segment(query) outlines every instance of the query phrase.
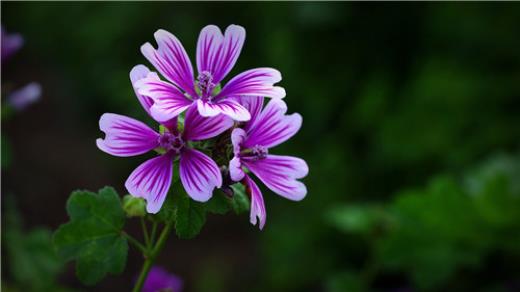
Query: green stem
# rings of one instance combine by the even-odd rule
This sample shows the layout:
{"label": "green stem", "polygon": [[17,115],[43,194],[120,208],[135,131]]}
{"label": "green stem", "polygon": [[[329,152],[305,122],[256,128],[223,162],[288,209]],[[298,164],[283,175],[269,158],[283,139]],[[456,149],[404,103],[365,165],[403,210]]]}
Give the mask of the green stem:
{"label": "green stem", "polygon": [[143,217],[140,218],[141,224],[141,226],[143,231],[143,235],[146,247],[149,248],[150,248],[151,245],[150,238],[148,234],[148,230],[146,224],[146,223]]}
{"label": "green stem", "polygon": [[172,222],[168,222],[162,231],[158,239],[156,244],[147,256],[145,252],[145,261],[142,268],[138,279],[132,291],[135,292],[140,292],[150,270],[155,260],[159,253],[162,249],[169,235],[172,228]]}
{"label": "green stem", "polygon": [[149,244],[153,245],[155,243],[156,237],[156,233],[158,225],[158,223],[154,221],[152,227],[151,235],[150,237],[151,243]]}
{"label": "green stem", "polygon": [[122,232],[122,235],[125,236],[128,241],[136,246],[142,253],[146,253],[147,252],[147,248],[137,240],[133,237],[127,233],[126,232]]}

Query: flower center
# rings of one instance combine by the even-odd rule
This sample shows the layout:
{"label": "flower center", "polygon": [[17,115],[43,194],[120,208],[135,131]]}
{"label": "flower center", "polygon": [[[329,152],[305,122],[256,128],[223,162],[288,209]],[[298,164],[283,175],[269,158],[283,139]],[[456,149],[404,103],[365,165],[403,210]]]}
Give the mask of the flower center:
{"label": "flower center", "polygon": [[202,71],[197,78],[197,86],[200,91],[200,97],[204,99],[211,99],[211,94],[216,85],[216,84],[213,83],[213,77],[210,72],[206,71]]}
{"label": "flower center", "polygon": [[258,160],[266,158],[268,154],[268,148],[264,146],[260,145],[259,145],[252,146],[254,147],[242,151],[241,154],[245,157],[251,158],[254,160]]}
{"label": "flower center", "polygon": [[180,134],[176,134],[168,132],[165,132],[158,138],[159,146],[167,151],[172,151],[176,153],[174,154],[179,154],[181,150],[184,146],[184,142]]}

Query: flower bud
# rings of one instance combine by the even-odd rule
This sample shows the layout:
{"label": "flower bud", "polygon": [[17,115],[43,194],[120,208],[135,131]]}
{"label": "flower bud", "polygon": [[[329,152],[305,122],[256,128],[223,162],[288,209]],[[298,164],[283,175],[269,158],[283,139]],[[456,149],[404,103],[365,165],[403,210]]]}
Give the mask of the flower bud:
{"label": "flower bud", "polygon": [[130,195],[125,195],[123,198],[122,205],[123,209],[128,217],[142,217],[147,214],[146,213],[146,204],[144,199],[135,197]]}

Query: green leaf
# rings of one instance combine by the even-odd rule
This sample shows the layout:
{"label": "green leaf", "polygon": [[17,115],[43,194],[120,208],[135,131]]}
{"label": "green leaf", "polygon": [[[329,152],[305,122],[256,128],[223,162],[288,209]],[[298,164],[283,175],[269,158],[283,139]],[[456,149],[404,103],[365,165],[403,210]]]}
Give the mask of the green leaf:
{"label": "green leaf", "polygon": [[[6,247],[7,263],[7,269],[12,277],[12,285],[17,288],[13,291],[56,291],[59,289],[57,283],[58,274],[63,270],[64,263],[56,254],[53,248],[51,239],[53,234],[48,230],[43,228],[36,228],[25,232],[22,227],[22,221],[15,205],[14,198],[9,195],[4,200],[3,207],[5,211],[3,219],[5,224],[2,235],[2,242],[5,249]],[[5,283],[3,281],[2,289]]]}
{"label": "green leaf", "polygon": [[189,239],[195,237],[200,231],[205,223],[206,219],[206,210],[204,204],[197,202],[193,201],[184,191],[179,191],[174,194],[173,198],[174,204],[176,207],[176,218],[175,225],[176,233],[179,238],[185,239]]}
{"label": "green leaf", "polygon": [[174,173],[174,177],[172,179],[172,185],[162,206],[160,211],[156,215],[150,214],[149,215],[151,219],[157,222],[169,222],[175,220],[175,216],[177,211],[175,196],[180,192],[184,193],[184,190],[177,174]]}
{"label": "green leaf", "polygon": [[382,209],[376,206],[370,205],[350,205],[346,206],[337,206],[331,209],[326,215],[326,217],[330,224],[345,232],[360,233],[369,233],[373,231],[384,222],[383,220],[384,214]]}
{"label": "green leaf", "polygon": [[125,221],[125,214],[121,206],[120,200],[115,190],[109,186],[100,190],[98,194],[86,191],[77,191],[72,194],[67,203],[67,212],[70,218],[69,222],[60,226],[54,236],[54,244],[60,256],[67,260],[76,260],[76,274],[81,281],[88,285],[94,284],[103,278],[107,273],[118,274],[124,270],[128,249],[127,239],[121,234]]}
{"label": "green leaf", "polygon": [[230,201],[233,200],[228,197],[222,191],[218,190],[219,191],[215,191],[213,196],[206,204],[206,210],[211,213],[216,214],[223,215],[230,211],[231,207]]}
{"label": "green leaf", "polygon": [[250,201],[248,196],[246,193],[245,187],[242,183],[238,183],[231,185],[231,189],[232,188],[234,193],[233,198],[231,201],[231,206],[234,211],[236,214],[240,214],[249,210],[250,206]]}
{"label": "green leaf", "polygon": [[353,271],[343,271],[341,272],[337,272],[330,277],[326,283],[326,291],[331,292],[350,291],[348,292],[364,291],[363,283],[361,281],[363,276]]}

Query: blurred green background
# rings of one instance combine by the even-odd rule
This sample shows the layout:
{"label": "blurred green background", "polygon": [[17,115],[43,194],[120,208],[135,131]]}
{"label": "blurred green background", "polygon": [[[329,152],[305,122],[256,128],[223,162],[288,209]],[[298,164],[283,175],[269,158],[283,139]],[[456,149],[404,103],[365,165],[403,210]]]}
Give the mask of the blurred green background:
{"label": "blurred green background", "polygon": [[[231,23],[245,26],[248,35],[240,57],[230,76],[253,67],[275,67],[282,72],[290,112],[299,112],[305,117],[301,132],[272,152],[302,157],[309,163],[308,196],[301,202],[293,203],[263,189],[267,211],[267,225],[262,233],[248,223],[248,215],[211,216],[200,235],[191,241],[170,238],[158,263],[185,280],[186,291],[520,291],[520,5],[516,3],[174,3],[159,2],[151,3],[2,3],[2,23],[8,32],[20,32],[26,39],[25,47],[2,66],[2,83],[22,84],[35,80],[43,85],[42,101],[2,122],[2,134],[9,146],[9,163],[2,171],[2,285],[12,291],[57,291],[61,289],[88,291],[129,291],[143,259],[132,251],[124,275],[109,277],[95,287],[83,287],[75,277],[73,264],[61,265],[48,245],[49,231],[66,221],[65,202],[72,189],[97,189],[109,184],[124,194],[124,180],[143,158],[122,159],[109,156],[96,149],[95,139],[101,136],[97,121],[103,112],[119,113],[151,122],[135,99],[128,75],[134,64],[147,64],[138,47],[153,39],[153,32],[161,27],[177,35],[194,61],[196,41],[201,28],[212,23],[224,28]],[[138,221],[128,227],[138,231]]]}

